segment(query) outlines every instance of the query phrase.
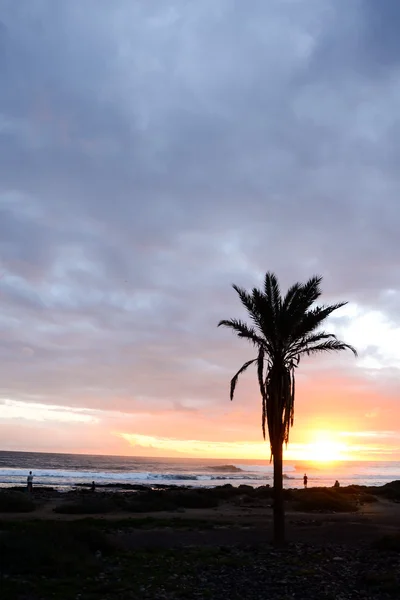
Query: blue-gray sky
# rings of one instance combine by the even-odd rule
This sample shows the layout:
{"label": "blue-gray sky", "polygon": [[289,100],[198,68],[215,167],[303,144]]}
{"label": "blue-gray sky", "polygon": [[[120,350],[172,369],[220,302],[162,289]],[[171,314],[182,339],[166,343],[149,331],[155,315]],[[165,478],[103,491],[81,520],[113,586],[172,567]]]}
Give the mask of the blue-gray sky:
{"label": "blue-gray sky", "polygon": [[399,158],[400,46],[399,36],[400,6],[398,0],[151,0],[0,0],[0,372],[0,446],[5,448],[131,451],[116,434],[202,440],[243,441],[259,439],[258,398],[249,377],[234,406],[227,402],[228,379],[252,350],[215,327],[219,319],[241,314],[231,283],[252,287],[266,270],[275,270],[284,285],[320,272],[324,277],[325,300],[348,299],[352,305],[331,325],[360,349],[361,358],[318,359],[305,368],[304,386],[312,385],[312,375],[339,382],[337,395],[323,411],[319,401],[300,387],[298,411],[301,432],[315,413],[322,428],[336,418],[337,401],[356,406],[350,425],[369,431],[392,431],[399,408],[397,393],[400,358]]}

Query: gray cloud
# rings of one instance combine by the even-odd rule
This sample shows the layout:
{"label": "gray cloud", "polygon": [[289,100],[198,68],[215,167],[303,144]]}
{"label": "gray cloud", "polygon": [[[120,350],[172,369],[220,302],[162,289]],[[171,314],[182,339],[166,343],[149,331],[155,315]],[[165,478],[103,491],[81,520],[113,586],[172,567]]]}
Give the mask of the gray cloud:
{"label": "gray cloud", "polygon": [[107,408],[118,402],[124,410],[150,400],[157,409],[177,399],[184,406],[225,400],[227,378],[246,353],[214,326],[220,318],[241,312],[229,284],[253,285],[267,268],[278,271],[285,285],[318,272],[324,274],[327,294],[394,313],[396,308],[384,290],[400,290],[400,273],[397,262],[399,221],[398,194],[398,42],[394,30],[396,2],[310,0],[239,3],[233,0],[160,2],[24,0],[1,3],[0,72],[3,93],[0,98],[0,175],[1,347],[0,374],[3,396],[52,402],[55,396],[65,404]]}

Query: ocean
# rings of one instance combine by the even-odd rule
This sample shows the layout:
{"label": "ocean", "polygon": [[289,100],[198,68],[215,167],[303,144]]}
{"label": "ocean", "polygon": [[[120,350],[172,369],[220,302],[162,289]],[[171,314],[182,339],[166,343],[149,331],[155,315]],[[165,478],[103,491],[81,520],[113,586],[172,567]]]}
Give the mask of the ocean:
{"label": "ocean", "polygon": [[[0,456],[0,487],[9,487],[26,483],[27,472],[33,470],[35,485],[51,486],[61,490],[68,490],[80,483],[89,483],[94,480],[97,484],[172,484],[199,487],[211,487],[225,484],[258,486],[268,484],[272,485],[272,466],[269,461],[234,459],[230,460],[175,458],[153,458],[41,453],[11,452],[1,451]],[[310,487],[317,486],[332,486],[337,478],[342,486],[351,484],[368,485],[381,485],[400,478],[400,462],[364,462],[344,462],[333,464],[315,464],[300,462],[285,462],[284,467],[284,486],[293,488],[302,486],[303,474],[307,472]]]}

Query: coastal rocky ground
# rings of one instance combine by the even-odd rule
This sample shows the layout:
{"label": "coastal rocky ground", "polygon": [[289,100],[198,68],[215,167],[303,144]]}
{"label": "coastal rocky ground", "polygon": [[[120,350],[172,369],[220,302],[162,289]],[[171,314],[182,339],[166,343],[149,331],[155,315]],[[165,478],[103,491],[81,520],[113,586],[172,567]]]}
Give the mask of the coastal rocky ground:
{"label": "coastal rocky ground", "polygon": [[36,489],[31,497],[20,489],[0,491],[0,589],[7,600],[35,600],[52,598],[77,600],[138,599],[222,599],[231,598],[284,600],[288,599],[349,600],[357,599],[372,600],[400,598],[400,481],[377,488],[355,487],[333,489],[287,490],[286,495],[288,545],[278,549],[270,544],[272,517],[272,490],[264,485],[259,488],[223,486],[207,490],[160,486],[156,489],[139,486],[99,488],[93,493],[84,485],[64,494],[48,488]]}

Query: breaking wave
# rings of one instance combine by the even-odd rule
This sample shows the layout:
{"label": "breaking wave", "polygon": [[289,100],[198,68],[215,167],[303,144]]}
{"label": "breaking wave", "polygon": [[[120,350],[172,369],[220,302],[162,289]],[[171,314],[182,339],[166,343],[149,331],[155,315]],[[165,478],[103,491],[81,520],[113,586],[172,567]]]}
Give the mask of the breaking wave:
{"label": "breaking wave", "polygon": [[212,466],[206,467],[207,470],[219,472],[231,472],[235,473],[238,472],[243,472],[243,469],[231,464],[226,464],[228,465]]}
{"label": "breaking wave", "polygon": [[[32,470],[34,474],[34,484],[50,486],[61,489],[72,489],[78,482],[89,483],[94,480],[99,484],[111,484],[116,487],[120,484],[169,485],[173,484],[195,487],[210,487],[229,483],[235,486],[242,484],[257,486],[272,482],[273,466],[269,463],[242,463],[234,464],[235,458],[225,464],[210,464],[211,460],[203,459],[199,460],[157,459],[134,457],[118,457],[0,452],[0,486],[25,485],[28,472]],[[400,478],[400,463],[346,463],[335,467],[334,473],[328,468],[316,470],[310,466],[304,471],[305,464],[299,461],[295,464],[289,462],[284,465],[284,472],[285,487],[302,487],[302,474],[307,471],[309,478],[309,485],[333,485],[335,479],[339,478],[341,485],[356,483],[368,485],[378,485]]]}

